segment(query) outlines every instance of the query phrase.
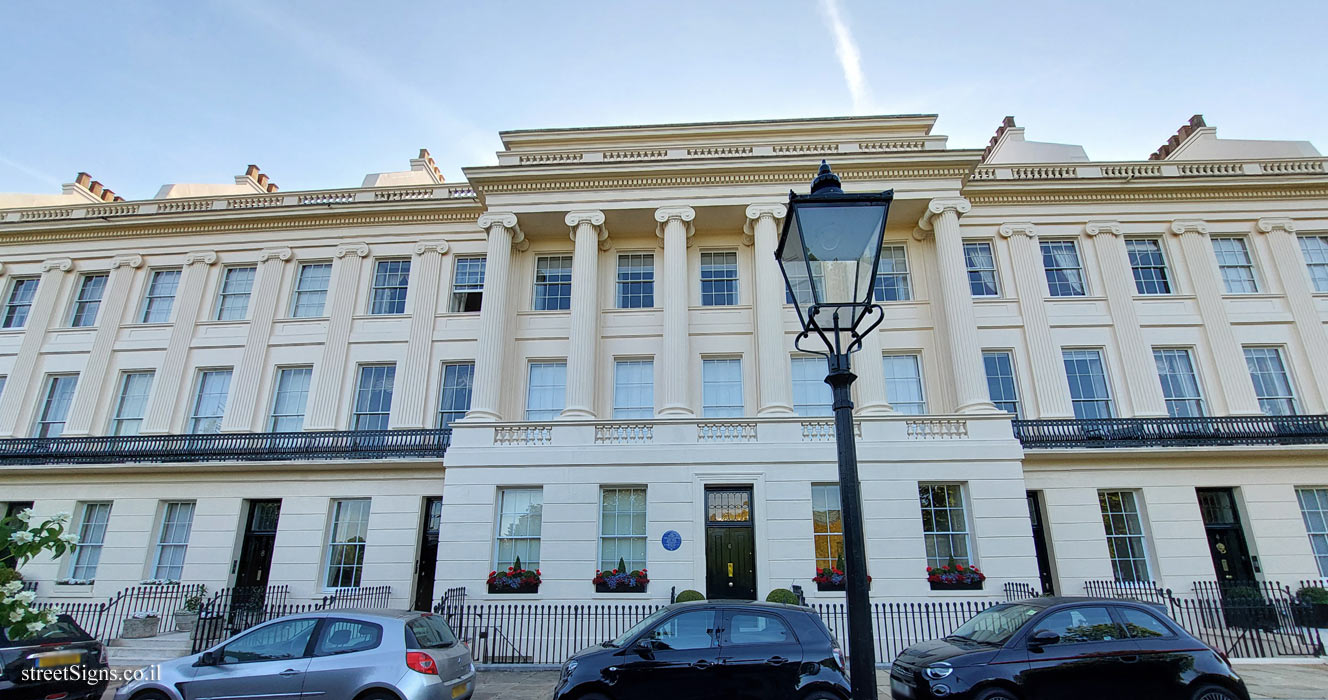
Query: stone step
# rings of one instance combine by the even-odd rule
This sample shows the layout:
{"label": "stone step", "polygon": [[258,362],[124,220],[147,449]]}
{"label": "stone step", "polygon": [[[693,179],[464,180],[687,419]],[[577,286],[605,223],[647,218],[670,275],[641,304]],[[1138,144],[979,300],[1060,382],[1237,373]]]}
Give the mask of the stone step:
{"label": "stone step", "polygon": [[118,638],[111,642],[111,647],[177,647],[181,646],[192,647],[192,636],[187,633],[172,633],[153,637],[132,639]]}

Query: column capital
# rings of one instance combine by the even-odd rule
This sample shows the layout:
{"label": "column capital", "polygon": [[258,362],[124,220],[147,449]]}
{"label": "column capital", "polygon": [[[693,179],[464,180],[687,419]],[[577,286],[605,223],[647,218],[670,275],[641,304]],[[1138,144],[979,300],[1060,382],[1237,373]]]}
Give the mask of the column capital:
{"label": "column capital", "polygon": [[74,265],[72,260],[68,258],[53,258],[41,262],[40,269],[44,272],[48,272],[57,269],[63,272],[67,272],[73,269]]}
{"label": "column capital", "polygon": [[347,242],[339,244],[334,252],[336,258],[343,258],[351,254],[362,258],[368,256],[370,251],[368,245],[363,242]]}
{"label": "column capital", "polygon": [[606,250],[610,247],[608,239],[609,233],[605,221],[605,214],[599,210],[580,210],[568,212],[565,217],[565,223],[570,228],[569,237],[575,242],[577,229],[582,224],[587,224],[595,228],[600,250]]}
{"label": "column capital", "polygon": [[492,234],[493,230],[499,226],[512,233],[512,245],[519,251],[524,251],[529,247],[529,243],[526,239],[523,232],[519,226],[517,216],[510,212],[487,212],[478,218],[477,223],[485,232],[486,237]]}
{"label": "column capital", "polygon": [[260,251],[258,258],[259,262],[265,262],[274,258],[282,262],[289,261],[292,257],[292,250],[288,247],[277,247],[273,248],[267,248]]}
{"label": "column capital", "polygon": [[1178,235],[1189,233],[1196,233],[1200,235],[1205,235],[1209,232],[1206,222],[1199,220],[1174,220],[1169,227],[1172,233]]}
{"label": "column capital", "polygon": [[185,255],[183,265],[187,267],[199,262],[205,266],[209,266],[213,264],[217,261],[217,255],[215,251],[191,251]]}
{"label": "column capital", "polygon": [[1089,237],[1094,237],[1100,234],[1107,234],[1118,237],[1123,236],[1123,229],[1119,221],[1090,221],[1085,224],[1085,232]]}
{"label": "column capital", "polygon": [[787,215],[787,207],[784,203],[774,203],[755,203],[748,206],[745,212],[746,220],[743,227],[744,234],[743,245],[754,245],[755,224],[767,217],[776,223]]}
{"label": "column capital", "polygon": [[440,255],[444,254],[448,251],[449,247],[448,243],[442,239],[426,240],[418,241],[414,246],[414,251],[415,255],[423,255],[430,252],[436,253]]}
{"label": "column capital", "polygon": [[954,211],[957,216],[961,216],[971,210],[971,203],[963,197],[942,197],[932,199],[928,204],[927,209],[919,219],[918,226],[925,231],[930,231],[933,225],[932,221],[934,217],[948,211]]}
{"label": "column capital", "polygon": [[662,240],[664,236],[665,229],[670,221],[677,220],[684,225],[688,246],[695,232],[693,222],[695,218],[695,210],[689,206],[665,206],[655,210],[654,217],[657,222],[656,235]]}
{"label": "column capital", "polygon": [[1263,233],[1271,233],[1277,230],[1282,230],[1290,234],[1295,234],[1297,230],[1294,220],[1287,218],[1278,217],[1276,218],[1271,217],[1258,219],[1255,226],[1255,231]]}
{"label": "column capital", "polygon": [[143,261],[141,255],[135,254],[124,254],[114,256],[110,263],[110,269],[116,269],[122,266],[126,266],[132,269],[136,269],[141,266]]}
{"label": "column capital", "polygon": [[1009,222],[999,226],[999,233],[1002,237],[1009,238],[1018,235],[1022,235],[1035,240],[1037,236],[1036,228],[1034,224],[1030,222]]}

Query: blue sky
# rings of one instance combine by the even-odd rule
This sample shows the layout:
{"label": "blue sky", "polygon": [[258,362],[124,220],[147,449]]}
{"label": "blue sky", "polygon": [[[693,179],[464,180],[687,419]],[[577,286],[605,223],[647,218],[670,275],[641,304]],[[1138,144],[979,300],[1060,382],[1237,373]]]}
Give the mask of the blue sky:
{"label": "blue sky", "polygon": [[429,147],[449,181],[461,180],[461,167],[493,163],[502,129],[890,113],[936,113],[952,147],[983,147],[1004,115],[1013,114],[1031,139],[1083,144],[1094,159],[1143,159],[1193,113],[1203,113],[1222,137],[1303,139],[1328,152],[1328,51],[1324,47],[1328,2],[913,2],[852,0],[663,2],[271,2],[269,1],[3,3],[0,7],[0,87],[0,191],[54,192],[82,169],[127,198],[150,197],[166,182],[227,182],[253,161],[285,190],[357,186],[365,173],[403,169],[420,147]]}

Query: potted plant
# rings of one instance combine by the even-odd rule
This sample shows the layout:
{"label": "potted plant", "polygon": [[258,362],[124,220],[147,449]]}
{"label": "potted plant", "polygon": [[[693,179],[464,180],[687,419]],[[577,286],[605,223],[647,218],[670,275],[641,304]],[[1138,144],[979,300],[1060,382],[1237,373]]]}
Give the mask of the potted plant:
{"label": "potted plant", "polygon": [[155,611],[144,611],[134,613],[124,620],[122,631],[120,636],[124,639],[137,639],[153,637],[158,633],[160,621],[159,613]]}
{"label": "potted plant", "polygon": [[982,590],[986,575],[974,566],[957,563],[952,557],[944,566],[926,568],[927,579],[932,590],[940,591],[957,590]]}
{"label": "potted plant", "polygon": [[183,602],[183,609],[174,615],[177,631],[184,632],[193,632],[198,621],[206,591],[206,586],[200,587],[196,594],[186,597]]}
{"label": "potted plant", "polygon": [[[846,587],[846,575],[842,551],[837,557],[834,567],[818,569],[813,581],[817,586],[818,591],[844,591]],[[868,575],[868,588],[870,591],[872,578]]]}
{"label": "potted plant", "polygon": [[1224,617],[1229,627],[1245,629],[1272,630],[1279,628],[1277,609],[1265,599],[1258,589],[1252,586],[1232,586],[1223,590],[1221,594],[1221,604]]}
{"label": "potted plant", "polygon": [[1305,627],[1328,628],[1328,589],[1317,586],[1305,586],[1297,591],[1293,605],[1293,618],[1297,624]]}
{"label": "potted plant", "polygon": [[539,570],[530,571],[523,568],[519,557],[517,557],[512,565],[505,572],[491,571],[487,579],[489,593],[494,594],[529,593],[537,593],[541,580],[541,574]]}
{"label": "potted plant", "polygon": [[605,593],[645,593],[649,582],[646,569],[628,571],[624,559],[620,558],[618,567],[608,572],[597,570],[592,582],[595,586],[596,592]]}

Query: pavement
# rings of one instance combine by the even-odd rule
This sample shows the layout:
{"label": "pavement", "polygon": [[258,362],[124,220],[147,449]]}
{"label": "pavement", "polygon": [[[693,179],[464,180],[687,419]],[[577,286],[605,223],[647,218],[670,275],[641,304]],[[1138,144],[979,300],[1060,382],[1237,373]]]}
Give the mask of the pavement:
{"label": "pavement", "polygon": [[[1245,680],[1253,698],[1259,700],[1328,700],[1328,664],[1321,660],[1307,660],[1309,663],[1235,663],[1236,670]],[[476,690],[471,700],[549,700],[558,677],[557,671],[479,671]],[[890,698],[888,670],[878,670],[877,677],[881,700]],[[104,700],[110,700],[114,690],[108,690]]]}

